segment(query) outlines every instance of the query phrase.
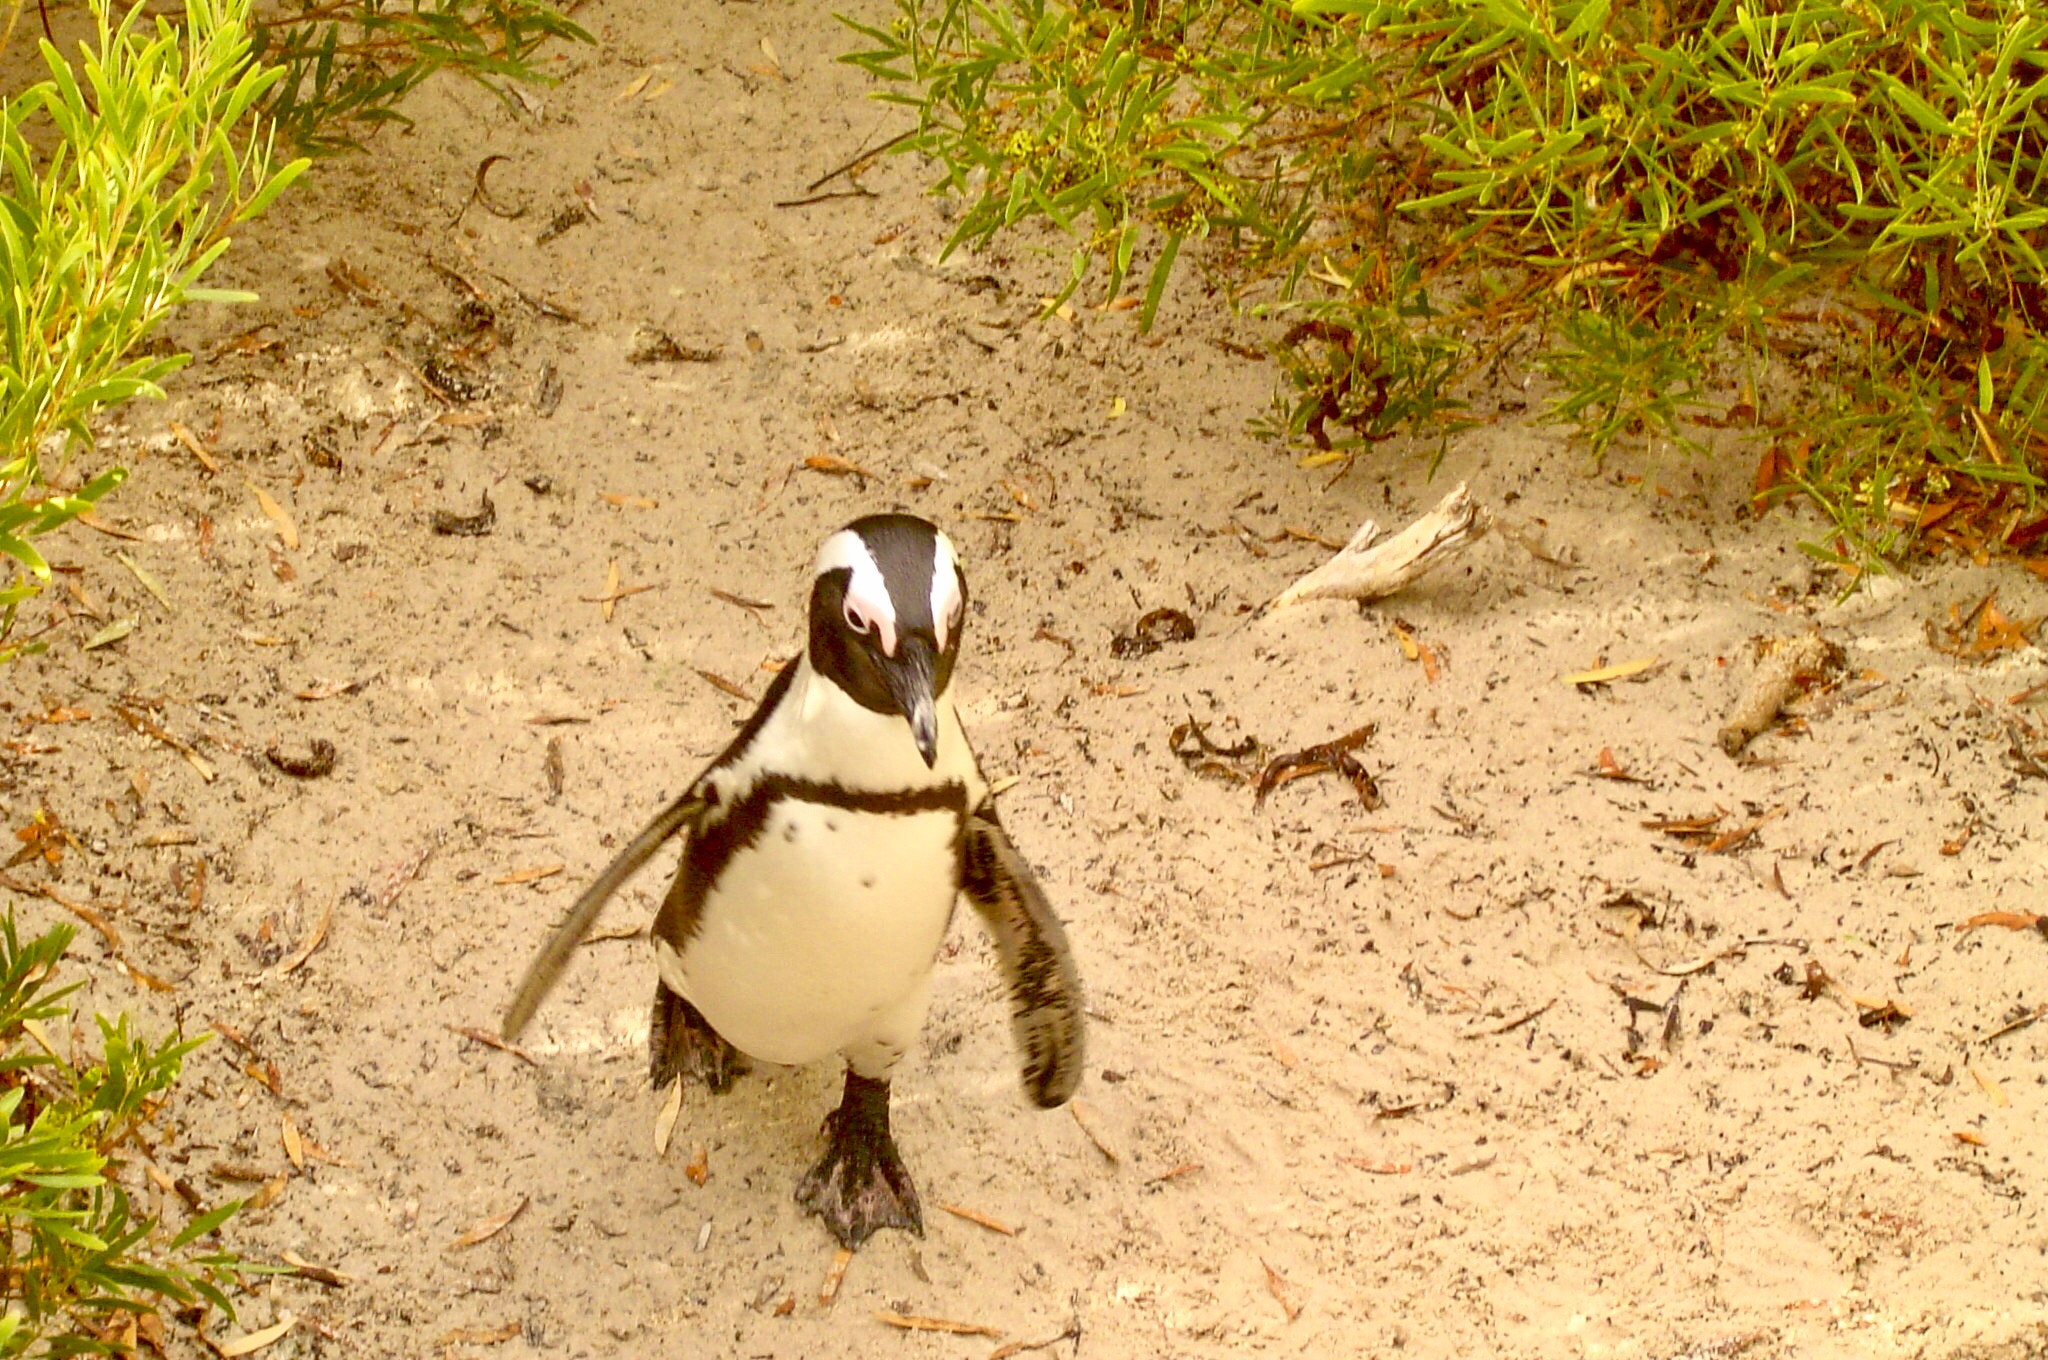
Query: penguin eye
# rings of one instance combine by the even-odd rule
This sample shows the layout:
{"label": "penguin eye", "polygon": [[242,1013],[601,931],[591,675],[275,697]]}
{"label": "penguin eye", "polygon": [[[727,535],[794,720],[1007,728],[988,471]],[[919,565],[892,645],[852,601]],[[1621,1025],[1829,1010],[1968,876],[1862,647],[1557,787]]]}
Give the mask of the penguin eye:
{"label": "penguin eye", "polygon": [[866,635],[871,631],[872,625],[866,615],[849,601],[844,607],[844,619],[849,628],[857,634]]}

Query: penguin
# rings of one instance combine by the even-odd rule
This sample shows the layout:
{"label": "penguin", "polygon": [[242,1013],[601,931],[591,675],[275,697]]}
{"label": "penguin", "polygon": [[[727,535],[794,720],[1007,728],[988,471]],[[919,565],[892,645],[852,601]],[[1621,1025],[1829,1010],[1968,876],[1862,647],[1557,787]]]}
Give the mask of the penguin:
{"label": "penguin", "polygon": [[501,1033],[517,1038],[613,894],[673,836],[686,838],[680,867],[650,930],[658,972],[648,1042],[653,1086],[691,1079],[723,1094],[753,1060],[799,1066],[839,1054],[846,1065],[841,1103],[825,1120],[826,1152],[799,1182],[796,1198],[851,1250],[885,1226],[923,1235],[922,1205],[890,1132],[890,1077],[924,1025],[936,958],[962,895],[990,929],[1005,977],[1027,1095],[1043,1109],[1066,1103],[1083,1075],[1084,1025],[1081,987],[1063,927],[1036,878],[1005,832],[955,707],[951,683],[962,642],[969,593],[953,543],[931,522],[895,512],[862,517],[824,540],[813,567],[805,651],[782,670],[727,748],[598,875],[534,959],[506,1012]]}

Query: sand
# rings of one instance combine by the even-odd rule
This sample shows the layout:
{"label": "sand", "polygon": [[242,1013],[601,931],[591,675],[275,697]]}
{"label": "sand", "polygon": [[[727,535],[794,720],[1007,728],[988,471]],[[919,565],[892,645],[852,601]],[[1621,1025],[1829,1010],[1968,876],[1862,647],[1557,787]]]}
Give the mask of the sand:
{"label": "sand", "polygon": [[[2048,904],[2043,754],[2040,650],[1943,651],[1940,627],[1989,593],[2016,620],[2048,613],[2048,584],[2011,563],[1938,562],[1846,596],[1797,546],[1826,532],[1810,511],[1749,512],[1750,450],[1702,427],[1712,455],[1625,444],[1597,471],[1513,375],[1467,393],[1483,425],[1434,450],[1396,440],[1338,476],[1252,434],[1277,375],[1243,351],[1269,333],[1212,297],[1190,250],[1153,335],[1094,295],[1041,324],[1066,246],[1036,234],[939,260],[949,213],[911,158],[809,186],[906,123],[835,57],[854,41],[824,8],[772,1],[660,8],[600,2],[578,13],[601,41],[552,59],[563,80],[510,106],[466,83],[431,82],[365,154],[333,161],[238,241],[215,281],[260,292],[260,304],[182,313],[169,336],[201,356],[163,402],[112,415],[101,447],[136,473],[99,519],[53,544],[62,582],[23,617],[52,647],[13,671],[3,805],[10,828],[47,808],[78,841],[63,860],[8,871],[104,914],[142,985],[89,928],[71,948],[87,1008],[132,1010],[147,1028],[234,1031],[195,1055],[156,1160],[210,1202],[263,1192],[223,1241],[261,1263],[292,1253],[350,1277],[254,1279],[234,1332],[299,1319],[263,1356],[985,1356],[1014,1341],[1054,1356],[1867,1357],[2004,1360],[2048,1354],[2048,1024],[2003,1028],[2048,1003],[2048,939],[1969,918]],[[719,749],[798,641],[807,562],[824,533],[882,507],[930,515],[960,543],[975,596],[958,693],[1009,827],[1065,915],[1091,999],[1090,1073],[1073,1108],[1041,1113],[1023,1099],[992,950],[964,911],[943,954],[924,1044],[897,1074],[896,1134],[926,1203],[926,1236],[879,1235],[823,1302],[836,1249],[791,1198],[838,1088],[832,1067],[756,1073],[725,1098],[689,1091],[664,1158],[642,1048],[655,967],[643,938],[668,860],[623,893],[515,1055],[484,1043],[531,952],[610,853]],[[1396,529],[1462,479],[1496,522],[1479,546],[1393,599],[1248,615],[1372,517]],[[1755,670],[1754,639],[1821,631],[1845,667],[1732,761],[1715,738]],[[1252,794],[1258,756],[1191,765],[1171,743],[1187,721],[1272,756],[1375,725],[1359,752],[1383,805],[1327,774]],[[1110,645],[1155,607],[1186,611],[1197,636],[1128,658]],[[331,742],[332,773],[295,778],[265,754],[302,759]],[[436,534],[433,515],[474,516],[489,497],[486,536]],[[1001,1333],[898,1332],[882,1311]],[[25,924],[73,919],[49,899],[15,894]],[[1653,663],[1603,685],[1564,677],[1635,660]],[[87,653],[83,642],[126,617],[128,637]],[[1690,838],[1647,824],[1719,817]]]}

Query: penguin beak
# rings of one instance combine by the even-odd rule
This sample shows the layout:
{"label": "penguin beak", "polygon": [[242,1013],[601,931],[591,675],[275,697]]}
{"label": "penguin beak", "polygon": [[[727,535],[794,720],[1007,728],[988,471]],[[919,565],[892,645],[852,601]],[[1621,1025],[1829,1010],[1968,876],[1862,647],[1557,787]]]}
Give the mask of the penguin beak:
{"label": "penguin beak", "polygon": [[938,737],[934,689],[935,651],[930,641],[914,633],[902,638],[897,656],[884,668],[891,697],[908,723],[914,742],[928,768],[935,766]]}

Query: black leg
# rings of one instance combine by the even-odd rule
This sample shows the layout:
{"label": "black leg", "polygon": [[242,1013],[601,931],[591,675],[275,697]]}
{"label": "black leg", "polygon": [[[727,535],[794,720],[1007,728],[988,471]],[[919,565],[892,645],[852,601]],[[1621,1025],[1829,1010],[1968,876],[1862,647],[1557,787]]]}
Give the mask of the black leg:
{"label": "black leg", "polygon": [[855,1249],[881,1227],[897,1227],[923,1236],[921,1208],[914,1185],[895,1148],[889,1129],[889,1082],[866,1079],[848,1069],[841,1105],[826,1119],[829,1144],[822,1159],[805,1175],[797,1191],[798,1202],[821,1217],[844,1248]]}
{"label": "black leg", "polygon": [[721,1037],[691,1003],[659,981],[651,1017],[649,1042],[651,1083],[657,1091],[679,1077],[702,1079],[715,1094],[728,1093],[736,1077],[750,1069],[746,1057]]}

